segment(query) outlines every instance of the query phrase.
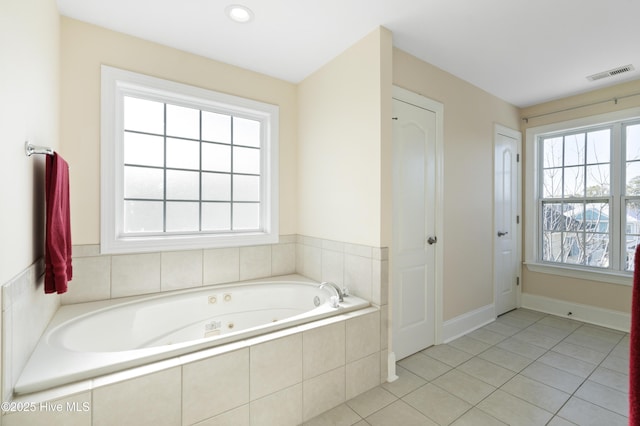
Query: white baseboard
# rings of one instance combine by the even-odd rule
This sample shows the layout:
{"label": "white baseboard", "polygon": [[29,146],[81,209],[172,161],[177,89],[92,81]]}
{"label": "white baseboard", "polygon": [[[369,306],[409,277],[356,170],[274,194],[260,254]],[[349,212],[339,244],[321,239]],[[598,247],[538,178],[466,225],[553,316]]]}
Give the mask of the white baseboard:
{"label": "white baseboard", "polygon": [[622,312],[586,305],[530,294],[522,293],[522,307],[545,313],[551,314],[562,317],[573,319],[587,323],[606,327],[626,332],[630,332],[630,314]]}
{"label": "white baseboard", "polygon": [[477,309],[464,314],[444,322],[442,330],[443,343],[447,343],[453,340],[492,322],[496,319],[495,314],[495,306],[492,304]]}

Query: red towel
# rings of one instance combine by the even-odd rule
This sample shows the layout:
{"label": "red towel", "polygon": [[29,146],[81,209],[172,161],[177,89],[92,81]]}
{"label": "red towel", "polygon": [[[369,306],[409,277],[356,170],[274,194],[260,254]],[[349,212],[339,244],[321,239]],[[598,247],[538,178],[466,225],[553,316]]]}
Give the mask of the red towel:
{"label": "red towel", "polygon": [[632,297],[631,322],[630,347],[629,376],[629,426],[640,426],[640,244],[636,249],[635,255]]}
{"label": "red towel", "polygon": [[66,161],[56,153],[46,156],[46,232],[45,255],[45,293],[65,293],[67,289],[67,282],[72,279],[72,260],[70,218],[69,179],[69,167]]}

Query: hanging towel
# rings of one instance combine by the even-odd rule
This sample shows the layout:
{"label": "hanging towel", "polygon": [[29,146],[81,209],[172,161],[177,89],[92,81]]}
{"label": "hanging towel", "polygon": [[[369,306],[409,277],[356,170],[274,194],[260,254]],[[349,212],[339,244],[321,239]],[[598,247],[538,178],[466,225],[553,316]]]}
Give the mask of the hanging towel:
{"label": "hanging towel", "polygon": [[72,279],[72,264],[69,187],[69,167],[66,161],[56,153],[46,156],[46,231],[45,254],[45,293],[65,293],[67,289],[67,282]]}
{"label": "hanging towel", "polygon": [[629,367],[629,426],[640,426],[640,244],[636,249],[634,263],[631,316],[630,352]]}

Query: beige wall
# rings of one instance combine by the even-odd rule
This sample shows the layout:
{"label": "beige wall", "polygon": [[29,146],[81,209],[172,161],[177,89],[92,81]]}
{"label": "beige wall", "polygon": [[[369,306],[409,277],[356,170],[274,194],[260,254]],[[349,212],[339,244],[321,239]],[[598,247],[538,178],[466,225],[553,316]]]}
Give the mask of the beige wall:
{"label": "beige wall", "polygon": [[[551,298],[629,313],[631,301],[631,286],[602,282],[583,280],[533,272],[523,267],[523,293]],[[522,117],[530,117],[541,114],[553,113],[542,117],[528,119],[528,123],[523,122],[522,129],[524,135],[528,128],[566,121],[640,106],[640,96],[622,98],[626,95],[640,92],[640,81],[635,81],[588,93],[530,107],[522,110]],[[613,101],[559,113],[553,112],[614,98],[620,98],[617,104]],[[525,193],[525,197],[531,198],[535,195]],[[524,221],[525,227],[528,219],[525,214]],[[533,141],[525,141],[525,146]],[[524,240],[525,247],[528,242]],[[526,158],[524,164],[526,169]]]}
{"label": "beige wall", "polygon": [[390,116],[391,79],[389,66],[391,58],[391,33],[383,28],[378,28],[300,83],[298,89],[299,124],[298,155],[298,233],[307,236],[379,247],[388,243],[388,235],[383,236],[383,221],[388,219],[383,210],[382,181],[388,171],[383,171],[383,150],[389,150],[391,130],[387,123],[383,124],[382,115]]}
{"label": "beige wall", "polygon": [[297,121],[296,86],[283,81],[112,31],[64,17],[61,22],[62,66],[61,141],[63,153],[71,165],[72,232],[75,245],[99,243],[100,161],[100,65],[103,64],[170,80],[279,105],[280,113],[280,234],[292,234],[296,232],[296,125]]}
{"label": "beige wall", "polygon": [[518,130],[520,122],[517,108],[446,72],[422,61],[396,48],[393,54],[393,84],[407,89],[444,104],[444,211],[444,235],[438,237],[444,246],[443,297],[443,320],[447,320],[493,303],[493,144],[494,122]]}
{"label": "beige wall", "polygon": [[0,284],[5,282],[29,266],[39,257],[43,255],[44,237],[44,156],[26,157],[23,144],[27,139],[33,143],[58,148],[59,134],[59,17],[55,0],[3,0],[0,4],[0,50],[2,54],[0,69],[0,143],[2,150],[0,157],[0,197],[1,201],[0,216]]}

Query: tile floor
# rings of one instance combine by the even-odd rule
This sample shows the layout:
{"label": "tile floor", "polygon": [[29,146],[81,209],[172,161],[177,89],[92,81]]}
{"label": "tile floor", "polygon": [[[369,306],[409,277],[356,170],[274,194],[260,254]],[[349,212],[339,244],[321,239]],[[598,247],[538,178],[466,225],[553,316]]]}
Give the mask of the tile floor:
{"label": "tile floor", "polygon": [[335,408],[307,422],[305,426],[340,425],[373,426],[452,425],[458,426],[509,425],[595,425],[599,426],[628,425],[628,366],[629,334],[524,309],[518,309],[502,316],[494,322],[449,343],[432,347],[398,362],[397,372],[399,379],[391,383],[386,383]]}

